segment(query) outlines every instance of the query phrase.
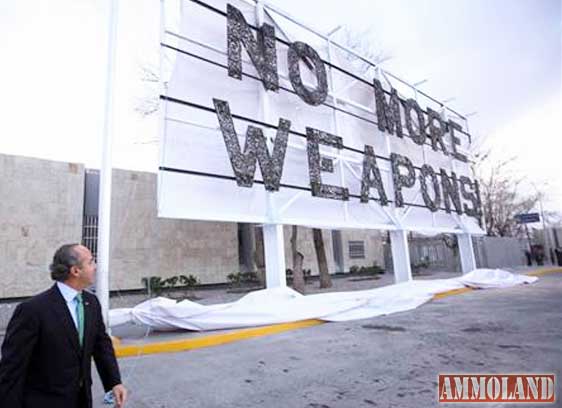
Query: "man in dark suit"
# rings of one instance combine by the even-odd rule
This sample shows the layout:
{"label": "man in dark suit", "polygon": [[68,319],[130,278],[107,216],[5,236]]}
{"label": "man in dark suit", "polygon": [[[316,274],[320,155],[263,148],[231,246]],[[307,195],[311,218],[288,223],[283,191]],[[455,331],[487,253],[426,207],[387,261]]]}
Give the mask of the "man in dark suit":
{"label": "man in dark suit", "polygon": [[112,343],[106,332],[99,302],[94,295],[83,290],[94,283],[96,266],[91,253],[86,247],[76,244],[62,246],[55,254],[50,269],[52,279],[57,282],[49,289],[18,305],[9,323],[2,347],[0,365],[0,408],[88,408],[92,407],[91,386],[91,361],[93,357],[105,390],[112,390],[118,407],[122,407],[127,397],[127,391],[121,383],[120,375]]}

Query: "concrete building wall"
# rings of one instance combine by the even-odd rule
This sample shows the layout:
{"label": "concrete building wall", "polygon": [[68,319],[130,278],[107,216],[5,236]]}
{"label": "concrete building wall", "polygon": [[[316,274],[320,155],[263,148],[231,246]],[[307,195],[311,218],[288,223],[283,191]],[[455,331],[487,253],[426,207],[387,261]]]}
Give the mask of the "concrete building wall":
{"label": "concrete building wall", "polygon": [[2,281],[0,288],[0,298],[20,297],[33,295],[47,288],[52,284],[48,268],[55,250],[62,244],[72,242],[80,242],[81,238],[84,182],[84,167],[80,164],[60,162],[0,154],[0,274]]}
{"label": "concrete building wall", "polygon": [[[310,269],[312,275],[318,275],[318,265],[313,238],[313,230],[310,228],[302,227],[298,227],[298,251],[302,253],[304,257],[303,262],[303,270]],[[332,243],[331,232],[330,230],[322,230],[322,234],[325,248],[329,272],[334,274],[335,270]],[[284,230],[285,249],[286,269],[292,269],[292,258],[291,245],[290,241],[292,232],[292,226],[285,226]]]}
{"label": "concrete building wall", "polygon": [[182,274],[187,275],[192,274],[198,278],[201,283],[216,283],[225,282],[227,274],[239,272],[237,224],[195,221],[157,218],[156,188],[157,184],[157,174],[114,169],[113,174],[113,189],[111,223],[111,235],[110,290],[134,289],[143,287],[141,281],[142,277],[155,276],[168,277]]}
{"label": "concrete building wall", "polygon": [[[348,272],[352,266],[373,266],[374,263],[383,268],[385,267],[383,244],[383,232],[375,230],[344,230],[342,233],[342,239],[344,266],[344,272]],[[364,241],[365,257],[363,258],[350,258],[349,241]]]}
{"label": "concrete building wall", "polygon": [[[372,266],[375,262],[380,266],[384,268],[384,261],[382,239],[382,235],[380,231],[366,230],[345,230],[341,231],[342,237],[343,271],[348,273],[351,266]],[[312,228],[298,227],[298,249],[304,256],[303,265],[303,269],[311,269],[311,275],[318,275],[318,268],[316,254],[314,246]],[[331,230],[322,230],[329,270],[332,274],[336,272],[336,268],[333,243]],[[292,268],[292,256],[290,242],[292,227],[286,225],[284,229],[285,239],[285,255],[287,268]],[[365,258],[351,258],[349,250],[349,241],[364,241],[365,254]]]}

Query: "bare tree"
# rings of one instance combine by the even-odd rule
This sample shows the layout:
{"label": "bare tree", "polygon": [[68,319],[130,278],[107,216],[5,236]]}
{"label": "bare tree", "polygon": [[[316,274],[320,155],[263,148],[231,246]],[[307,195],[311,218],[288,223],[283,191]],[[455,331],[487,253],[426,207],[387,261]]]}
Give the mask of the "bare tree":
{"label": "bare tree", "polygon": [[354,72],[361,75],[366,75],[374,67],[369,61],[378,64],[385,60],[389,59],[393,56],[373,41],[375,37],[370,30],[366,30],[358,31],[344,25],[334,36],[337,41],[361,55],[364,58],[359,58],[349,53],[343,53],[344,57],[350,64],[353,68]]}
{"label": "bare tree", "polygon": [[[379,47],[375,46],[369,31],[358,32],[348,27],[341,27],[334,36],[337,41],[355,51],[360,55],[364,57],[364,59],[359,58],[349,53],[343,52],[344,59],[353,67],[354,72],[363,75],[367,75],[374,66],[365,60],[380,64],[381,61],[390,57],[390,55]],[[319,270],[320,288],[327,288],[332,287],[332,283],[328,265],[322,231],[321,229],[313,228],[313,238]]]}
{"label": "bare tree", "polygon": [[324,242],[321,229],[313,228],[313,238],[318,265],[319,271],[320,288],[327,288],[332,287],[331,277],[329,272]]}
{"label": "bare tree", "polygon": [[145,84],[144,89],[144,94],[136,99],[134,111],[143,117],[148,117],[159,111],[159,99],[158,95],[159,89],[158,90],[159,81],[158,68],[152,65],[147,64],[139,67],[141,81]]}
{"label": "bare tree", "polygon": [[301,293],[305,293],[305,283],[303,271],[303,264],[304,256],[300,251],[299,253],[297,245],[298,239],[298,228],[295,224],[292,227],[291,243],[292,263],[293,289]]}
{"label": "bare tree", "polygon": [[536,206],[541,196],[541,192],[525,193],[522,188],[523,178],[515,176],[510,170],[510,166],[516,161],[515,157],[496,162],[490,149],[481,149],[473,154],[474,160],[473,169],[479,181],[484,218],[484,226],[488,236],[524,236],[524,227],[516,222],[515,215],[528,212]]}

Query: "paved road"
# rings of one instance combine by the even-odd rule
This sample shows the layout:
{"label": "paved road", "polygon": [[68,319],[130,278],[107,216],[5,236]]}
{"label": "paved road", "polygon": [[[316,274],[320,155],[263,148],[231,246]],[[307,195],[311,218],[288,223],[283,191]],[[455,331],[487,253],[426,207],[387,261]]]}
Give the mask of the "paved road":
{"label": "paved road", "polygon": [[[332,323],[216,347],[172,354],[160,354],[120,360],[124,378],[131,391],[130,407],[193,407],[197,408],[216,407],[273,407],[294,408],[380,407],[421,408],[438,406],[436,384],[438,372],[475,372],[502,373],[525,372],[554,372],[557,376],[557,395],[562,396],[560,380],[562,369],[562,273],[543,276],[535,285],[498,290],[479,290],[430,302],[413,311],[378,318],[342,323]],[[102,391],[95,383],[95,406],[100,406]]]}

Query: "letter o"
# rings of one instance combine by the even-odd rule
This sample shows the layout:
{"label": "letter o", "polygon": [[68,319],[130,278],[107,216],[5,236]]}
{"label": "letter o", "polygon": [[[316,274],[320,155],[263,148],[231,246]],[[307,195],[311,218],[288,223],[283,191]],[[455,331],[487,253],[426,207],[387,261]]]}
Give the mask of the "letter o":
{"label": "letter o", "polygon": [[[292,43],[289,47],[287,55],[289,74],[289,78],[296,93],[307,103],[314,106],[322,104],[326,99],[328,93],[327,76],[325,67],[323,62],[319,55],[312,47],[305,43],[296,41]],[[317,81],[317,85],[316,89],[310,89],[304,85],[301,78],[299,61],[306,58],[313,63],[314,71]]]}

